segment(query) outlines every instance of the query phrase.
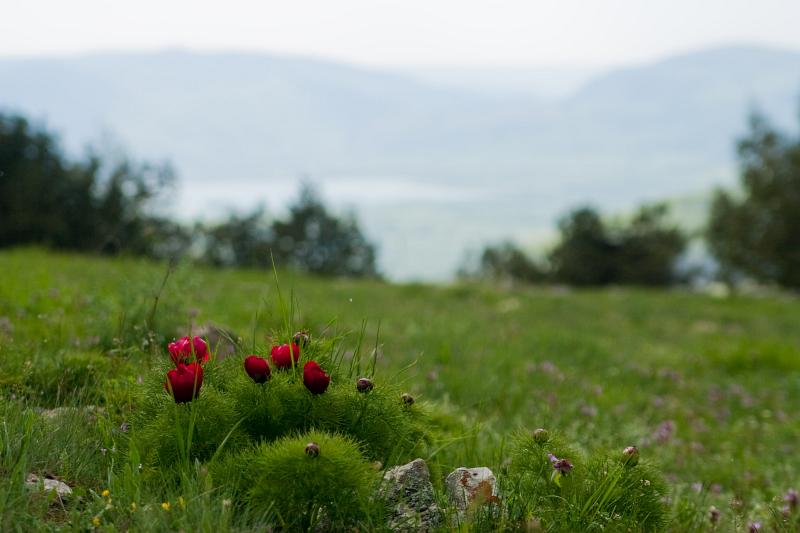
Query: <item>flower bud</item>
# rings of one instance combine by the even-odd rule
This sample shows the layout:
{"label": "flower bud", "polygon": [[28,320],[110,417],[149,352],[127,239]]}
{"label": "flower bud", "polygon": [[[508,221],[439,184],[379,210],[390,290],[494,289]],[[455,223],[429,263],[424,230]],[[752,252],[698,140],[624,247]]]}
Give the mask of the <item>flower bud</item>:
{"label": "flower bud", "polygon": [[356,384],[358,392],[364,393],[368,392],[372,390],[374,386],[373,382],[369,379],[363,377],[358,379]]}
{"label": "flower bud", "polygon": [[534,430],[532,434],[534,441],[539,444],[545,444],[549,439],[549,433],[546,429],[542,428],[537,428],[539,429]]}
{"label": "flower bud", "polygon": [[191,401],[197,397],[203,382],[203,369],[201,365],[197,363],[192,363],[186,366],[182,363],[178,363],[177,368],[167,372],[167,379],[164,384],[164,389],[168,391],[173,397],[176,403],[185,403]]}
{"label": "flower bud", "polygon": [[301,348],[305,348],[309,344],[310,340],[310,336],[309,332],[305,330],[297,331],[293,336],[293,344],[297,345]]}
{"label": "flower bud", "polygon": [[244,361],[244,367],[246,372],[255,383],[264,383],[270,378],[271,372],[268,363],[265,359],[255,355],[249,355]]}
{"label": "flower bud", "polygon": [[640,455],[637,447],[633,446],[628,446],[623,450],[622,455],[622,463],[628,466],[634,466],[638,464]]}
{"label": "flower bud", "polygon": [[309,360],[304,366],[303,371],[303,380],[306,387],[312,394],[317,395],[323,394],[327,389],[331,380],[330,376],[325,373],[318,363]]}
{"label": "flower bud", "polygon": [[403,393],[401,396],[401,401],[406,405],[410,405],[414,404],[415,400],[413,396],[407,393]]}
{"label": "flower bud", "polygon": [[308,456],[313,457],[317,457],[320,453],[320,448],[318,444],[314,442],[311,442],[307,444],[305,448],[305,452]]}
{"label": "flower bud", "polygon": [[299,361],[300,355],[300,347],[296,344],[290,344],[292,345],[286,344],[271,347],[271,358],[276,368],[291,368],[293,364],[292,361],[293,358],[295,364]]}

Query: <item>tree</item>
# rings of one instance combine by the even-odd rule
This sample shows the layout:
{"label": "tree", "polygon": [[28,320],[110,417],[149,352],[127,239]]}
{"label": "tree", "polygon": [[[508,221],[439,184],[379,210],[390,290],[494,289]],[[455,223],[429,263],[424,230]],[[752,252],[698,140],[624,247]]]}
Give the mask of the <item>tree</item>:
{"label": "tree", "polygon": [[330,214],[310,185],[304,184],[301,189],[297,202],[290,207],[289,217],[284,221],[275,221],[272,227],[273,239],[273,254],[278,265],[322,275],[329,275],[363,277],[376,277],[375,250],[373,245],[366,240],[353,216],[337,218]]}
{"label": "tree", "polygon": [[688,239],[679,229],[668,226],[665,220],[668,214],[668,209],[665,203],[641,207],[628,225],[621,229],[622,237],[618,252],[616,277],[619,283],[640,285],[663,286],[675,281],[675,262],[686,248]]}
{"label": "tree", "polygon": [[558,228],[561,235],[560,242],[550,254],[550,260],[554,278],[558,281],[575,285],[604,285],[616,281],[616,265],[619,246],[612,241],[598,213],[589,207],[584,207],[571,212],[559,221]]}
{"label": "tree", "polygon": [[353,217],[338,218],[330,214],[311,186],[302,185],[297,202],[290,206],[288,217],[284,220],[269,221],[262,207],[245,216],[231,215],[227,221],[212,227],[200,227],[199,232],[204,244],[203,258],[213,264],[219,266],[271,267],[273,259],[279,268],[288,268],[321,275],[360,277],[377,277],[374,247],[366,240]]}
{"label": "tree", "polygon": [[226,222],[200,231],[205,243],[204,259],[216,266],[232,266],[270,268],[272,264],[271,251],[274,245],[273,231],[270,223],[263,208],[259,207],[248,215],[240,216],[232,214]]}
{"label": "tree", "polygon": [[746,276],[762,282],[770,282],[793,288],[800,288],[800,138],[791,139],[771,127],[763,117],[755,115],[751,118],[749,135],[738,142],[742,194],[738,196],[719,189],[713,202],[706,235],[709,248],[719,263],[721,277],[729,281]]}
{"label": "tree", "polygon": [[177,224],[149,213],[150,203],[174,181],[174,175],[168,165],[136,164],[127,160],[110,166],[94,155],[83,161],[71,162],[62,155],[52,134],[32,127],[24,118],[0,116],[0,247],[24,244],[41,244],[64,249],[109,253],[125,252],[156,257],[173,256],[189,245],[189,234]]}
{"label": "tree", "polygon": [[466,278],[483,278],[497,280],[531,283],[543,282],[546,278],[546,272],[529,257],[518,247],[510,242],[504,242],[497,245],[486,246],[481,254],[477,267],[469,264],[465,265],[460,274]]}
{"label": "tree", "polygon": [[668,207],[663,204],[641,206],[629,222],[608,228],[594,209],[584,207],[571,212],[559,222],[560,241],[550,255],[553,276],[557,281],[578,286],[622,284],[661,286],[676,282],[675,263],[686,247],[687,238],[681,231],[667,224]]}

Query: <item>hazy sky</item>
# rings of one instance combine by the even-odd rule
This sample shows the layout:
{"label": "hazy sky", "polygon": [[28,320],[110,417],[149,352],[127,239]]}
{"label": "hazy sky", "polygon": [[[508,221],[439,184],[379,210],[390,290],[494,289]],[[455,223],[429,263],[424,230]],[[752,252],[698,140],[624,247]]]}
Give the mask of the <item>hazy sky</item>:
{"label": "hazy sky", "polygon": [[272,51],[322,56],[363,64],[389,66],[457,65],[462,66],[506,65],[521,66],[600,66],[638,62],[701,47],[738,42],[800,48],[800,0],[499,0],[489,1],[453,0],[258,0],[0,0],[0,55],[27,55],[109,50],[134,50],[170,47]]}

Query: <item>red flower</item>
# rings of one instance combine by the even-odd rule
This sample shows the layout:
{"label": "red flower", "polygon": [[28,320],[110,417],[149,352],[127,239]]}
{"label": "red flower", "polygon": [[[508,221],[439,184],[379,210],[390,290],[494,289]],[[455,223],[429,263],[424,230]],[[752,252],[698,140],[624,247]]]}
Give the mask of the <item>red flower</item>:
{"label": "red flower", "polygon": [[327,375],[317,363],[313,361],[309,361],[304,365],[303,374],[303,380],[305,385],[312,394],[321,394],[325,392],[328,387],[331,378]]}
{"label": "red flower", "polygon": [[300,347],[296,344],[292,344],[290,349],[290,344],[282,344],[284,345],[274,346],[271,350],[271,358],[275,366],[279,368],[290,368],[292,364],[291,360],[293,355],[295,364],[298,362],[300,355]]}
{"label": "red flower", "polygon": [[171,357],[176,366],[180,363],[187,364],[191,363],[193,352],[195,361],[203,364],[209,359],[208,344],[201,338],[196,336],[191,338],[187,336],[173,342],[168,345],[168,349]]}
{"label": "red flower", "polygon": [[271,372],[267,360],[261,357],[254,355],[249,355],[244,361],[245,372],[257,383],[265,383],[270,377]]}
{"label": "red flower", "polygon": [[167,380],[164,384],[165,390],[172,393],[176,403],[183,403],[188,402],[196,398],[199,394],[203,379],[203,367],[196,363],[192,363],[188,365],[182,363],[178,363],[176,368],[167,372]]}

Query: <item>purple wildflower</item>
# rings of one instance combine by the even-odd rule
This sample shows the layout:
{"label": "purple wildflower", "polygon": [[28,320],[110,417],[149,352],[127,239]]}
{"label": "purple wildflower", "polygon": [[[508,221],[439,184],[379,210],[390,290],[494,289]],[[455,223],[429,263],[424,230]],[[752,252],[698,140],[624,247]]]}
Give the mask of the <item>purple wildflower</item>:
{"label": "purple wildflower", "polygon": [[559,472],[563,475],[567,474],[573,469],[573,465],[566,459],[561,459],[553,463],[553,468]]}
{"label": "purple wildflower", "polygon": [[751,533],[757,533],[761,531],[762,529],[762,525],[761,523],[756,521],[757,522],[751,522],[748,527],[748,532]]}
{"label": "purple wildflower", "polygon": [[798,491],[794,489],[789,489],[785,496],[784,495],[784,500],[789,506],[792,510],[797,509],[799,501]]}

